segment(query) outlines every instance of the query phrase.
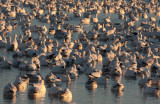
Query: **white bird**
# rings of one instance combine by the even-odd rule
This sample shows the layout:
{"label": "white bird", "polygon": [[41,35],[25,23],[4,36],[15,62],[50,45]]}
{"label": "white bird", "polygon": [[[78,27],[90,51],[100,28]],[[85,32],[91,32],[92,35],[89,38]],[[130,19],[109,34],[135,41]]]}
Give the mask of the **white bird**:
{"label": "white bird", "polygon": [[115,84],[114,82],[111,88],[112,91],[123,91],[124,89],[124,85],[123,84],[119,82],[115,82]]}
{"label": "white bird", "polygon": [[59,96],[61,100],[61,101],[66,102],[70,102],[72,99],[72,92],[67,88],[66,88],[60,92]]}
{"label": "white bird", "polygon": [[50,95],[52,95],[58,97],[58,96],[62,90],[60,87],[59,87],[55,85],[57,84],[53,83],[51,88],[49,88],[48,93]]}
{"label": "white bird", "polygon": [[3,91],[3,95],[5,96],[9,96],[7,97],[11,96],[15,96],[17,91],[16,85],[15,87],[12,83],[10,83],[6,85]]}
{"label": "white bird", "polygon": [[21,77],[17,77],[14,83],[13,83],[17,88],[18,91],[24,91],[28,88],[27,87],[28,82],[27,81],[22,79]]}
{"label": "white bird", "polygon": [[149,86],[146,86],[144,89],[143,93],[146,94],[152,94],[159,95],[160,89],[158,88],[153,87]]}
{"label": "white bird", "polygon": [[98,86],[97,82],[93,79],[92,79],[90,76],[88,80],[85,84],[85,87],[90,90],[96,90]]}
{"label": "white bird", "polygon": [[38,84],[34,83],[28,90],[28,96],[35,98],[43,97],[44,96],[46,92],[46,88],[44,82],[44,80],[41,80],[40,83],[36,83]]}
{"label": "white bird", "polygon": [[9,70],[12,66],[11,62],[7,61],[6,61],[4,56],[1,56],[0,61],[0,68],[9,68]]}

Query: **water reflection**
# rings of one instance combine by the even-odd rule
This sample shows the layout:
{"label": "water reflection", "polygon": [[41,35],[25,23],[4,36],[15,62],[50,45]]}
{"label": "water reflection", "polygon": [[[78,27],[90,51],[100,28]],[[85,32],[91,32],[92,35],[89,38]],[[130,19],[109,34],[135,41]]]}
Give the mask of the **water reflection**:
{"label": "water reflection", "polygon": [[112,91],[111,90],[112,94],[114,94],[116,98],[122,97],[124,95],[124,91]]}
{"label": "water reflection", "polygon": [[144,95],[144,99],[146,99],[152,97],[159,99],[160,98],[159,94],[145,94],[147,93],[143,94]]}
{"label": "water reflection", "polygon": [[58,99],[59,98],[52,95],[48,95],[48,96],[52,103],[55,103]]}
{"label": "water reflection", "polygon": [[3,96],[4,102],[12,103],[16,103],[16,96]]}
{"label": "water reflection", "polygon": [[48,96],[52,103],[57,103],[55,102],[59,101],[63,103],[70,103],[72,100],[72,98],[64,99],[66,98],[57,97],[52,95],[48,95]]}

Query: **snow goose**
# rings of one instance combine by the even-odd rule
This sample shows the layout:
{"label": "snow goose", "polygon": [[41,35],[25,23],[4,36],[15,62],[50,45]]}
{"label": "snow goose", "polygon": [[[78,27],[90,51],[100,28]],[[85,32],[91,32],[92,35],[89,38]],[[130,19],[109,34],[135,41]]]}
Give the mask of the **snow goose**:
{"label": "snow goose", "polygon": [[17,78],[20,78],[28,84],[29,84],[29,80],[30,80],[28,76],[26,74],[22,73],[21,72],[18,76],[17,74]]}
{"label": "snow goose", "polygon": [[56,74],[58,74],[56,73],[61,74],[66,72],[65,65],[60,65],[56,66],[58,65],[54,65],[50,68],[52,73]]}
{"label": "snow goose", "polygon": [[55,85],[57,84],[53,83],[51,88],[49,88],[48,93],[48,95],[52,95],[56,97],[58,97],[58,96],[62,90],[60,87],[59,87]]}
{"label": "snow goose", "polygon": [[99,22],[98,21],[97,15],[98,15],[97,13],[95,18],[92,18],[92,22],[95,23]]}
{"label": "snow goose", "polygon": [[56,74],[57,77],[61,79],[62,82],[70,82],[71,80],[69,73],[67,74],[68,73],[64,74]]}
{"label": "snow goose", "polygon": [[83,26],[79,25],[74,27],[73,28],[74,32],[77,32],[82,34],[83,32]]}
{"label": "snow goose", "polygon": [[47,48],[45,44],[46,40],[45,38],[42,42],[41,40],[40,46],[38,48],[38,52],[42,53],[46,53],[47,52]]}
{"label": "snow goose", "polygon": [[50,60],[48,59],[47,58],[46,54],[40,54],[40,55],[36,57],[39,59],[41,67],[42,66],[50,66],[51,64]]}
{"label": "snow goose", "polygon": [[75,63],[71,68],[69,72],[70,74],[71,79],[74,79],[78,77],[79,76],[78,71],[76,68],[76,67]]}
{"label": "snow goose", "polygon": [[145,77],[143,73],[141,76],[141,78],[138,83],[138,85],[145,87],[147,84],[151,85],[152,83],[152,79],[150,78]]}
{"label": "snow goose", "polygon": [[23,55],[23,53],[18,49],[16,49],[12,54],[13,59],[14,58],[18,57],[22,57]]}
{"label": "snow goose", "polygon": [[0,38],[0,48],[5,48],[7,44],[7,40],[5,36],[2,35],[1,39],[2,38],[1,40]]}
{"label": "snow goose", "polygon": [[115,82],[115,84],[114,82],[111,88],[112,91],[118,91],[116,92],[120,91],[123,91],[124,89],[124,85],[123,84],[119,82]]}
{"label": "snow goose", "polygon": [[116,60],[114,60],[109,64],[110,68],[111,75],[117,75],[115,76],[119,75],[118,76],[122,74],[122,71],[120,66],[120,62],[117,56],[115,59]]}
{"label": "snow goose", "polygon": [[60,92],[59,96],[61,100],[61,101],[66,102],[70,102],[72,99],[72,92],[67,88],[66,88]]}
{"label": "snow goose", "polygon": [[7,61],[6,61],[4,56],[1,56],[0,59],[0,68],[9,68],[9,70],[12,66],[11,62]]}
{"label": "snow goose", "polygon": [[160,88],[151,87],[153,86],[146,85],[143,92],[145,94],[150,94],[159,95],[160,90],[158,89]]}
{"label": "snow goose", "polygon": [[29,82],[31,83],[35,82],[33,83],[37,83],[40,82],[43,78],[40,73],[28,73],[30,74],[26,74],[29,78]]}
{"label": "snow goose", "polygon": [[21,77],[17,77],[19,78],[16,78],[15,82],[13,83],[16,87],[18,91],[20,91],[24,92],[27,88],[27,81],[23,80]]}
{"label": "snow goose", "polygon": [[54,53],[53,60],[54,61],[56,61],[62,58],[61,51],[59,50],[55,55]]}
{"label": "snow goose", "polygon": [[82,20],[81,18],[81,23],[84,24],[90,24],[90,18],[83,18]]}
{"label": "snow goose", "polygon": [[35,82],[28,90],[28,96],[32,98],[36,98],[43,97],[44,96],[46,92],[46,88],[44,84],[44,80],[41,80],[40,83],[35,84]]}
{"label": "snow goose", "polygon": [[90,90],[96,90],[98,85],[97,86],[97,82],[90,77],[89,77],[88,81],[85,83],[85,87]]}
{"label": "snow goose", "polygon": [[155,63],[152,64],[151,69],[151,73],[156,73],[154,74],[160,73],[160,65],[158,61],[158,59],[154,59],[156,60]]}
{"label": "snow goose", "polygon": [[10,83],[6,85],[3,91],[3,95],[8,97],[11,96],[15,96],[17,91],[16,85],[15,87],[12,83]]}
{"label": "snow goose", "polygon": [[125,77],[130,78],[136,78],[137,72],[137,70],[131,69],[130,68],[126,71],[125,76]]}
{"label": "snow goose", "polygon": [[39,71],[40,69],[40,62],[39,64],[35,62],[37,61],[31,61],[33,60],[29,61],[26,65],[24,69],[26,71]]}
{"label": "snow goose", "polygon": [[101,73],[102,75],[102,71],[100,69],[99,72],[92,72],[91,75],[87,75],[92,78],[99,84],[104,85],[108,83],[108,77],[109,79],[108,75],[102,76]]}
{"label": "snow goose", "polygon": [[50,73],[46,75],[45,80],[47,83],[48,83],[52,82],[50,81],[57,78],[51,71]]}
{"label": "snow goose", "polygon": [[15,34],[14,37],[14,39],[12,43],[11,44],[11,51],[15,51],[18,47],[18,43],[16,37],[17,39],[17,34]]}

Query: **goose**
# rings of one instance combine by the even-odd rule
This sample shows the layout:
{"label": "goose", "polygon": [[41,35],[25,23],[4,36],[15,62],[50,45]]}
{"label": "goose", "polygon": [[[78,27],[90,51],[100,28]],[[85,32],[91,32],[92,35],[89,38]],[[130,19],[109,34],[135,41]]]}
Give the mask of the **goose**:
{"label": "goose", "polygon": [[48,95],[52,95],[58,97],[58,96],[62,90],[60,87],[56,86],[56,85],[57,84],[53,83],[51,88],[49,88],[48,93]]}
{"label": "goose", "polygon": [[16,49],[12,54],[13,59],[14,58],[18,57],[22,57],[23,55],[23,53],[18,49]]}
{"label": "goose", "polygon": [[41,80],[40,82],[36,84],[34,83],[28,90],[28,96],[35,98],[43,97],[44,96],[46,92],[46,88],[44,84],[44,80]]}
{"label": "goose", "polygon": [[72,52],[72,49],[70,49],[66,47],[62,47],[61,50],[62,50],[61,55],[62,53],[63,57],[69,57],[71,52]]}
{"label": "goose", "polygon": [[122,75],[122,71],[120,66],[115,66],[111,68],[111,75],[115,76],[119,76]]}
{"label": "goose", "polygon": [[97,13],[95,18],[91,18],[93,23],[97,23],[98,21],[97,15],[98,15]]}
{"label": "goose", "polygon": [[[32,48],[28,48],[24,50],[24,55],[28,56],[26,57],[31,57],[39,55],[38,54],[38,53],[37,49]],[[35,48],[36,48],[36,47],[35,46]]]}
{"label": "goose", "polygon": [[108,84],[108,76],[103,76],[99,77],[95,77],[94,79],[97,83],[101,85],[105,85]]}
{"label": "goose", "polygon": [[16,85],[15,87],[12,83],[10,83],[6,85],[3,91],[3,95],[5,96],[9,96],[7,97],[11,96],[15,96],[17,91]]}
{"label": "goose", "polygon": [[50,60],[48,58],[47,60],[46,54],[39,54],[41,55],[37,56],[40,62],[40,65],[43,66],[50,66],[51,64]]}
{"label": "goose", "polygon": [[50,83],[52,79],[53,80],[57,78],[56,75],[54,75],[51,71],[50,73],[46,75],[45,80],[45,82],[49,83],[49,81]]}
{"label": "goose", "polygon": [[41,28],[42,28],[41,32],[44,34],[46,34],[48,29],[47,28],[44,24]]}
{"label": "goose", "polygon": [[56,74],[57,77],[61,79],[62,82],[70,82],[71,80],[70,75],[68,74],[64,75],[66,74]]}
{"label": "goose", "polygon": [[149,69],[146,67],[140,67],[138,71],[138,73],[139,71],[142,75],[143,73],[146,78],[150,77],[151,73],[150,69]]}
{"label": "goose", "polygon": [[144,74],[141,74],[141,78],[138,83],[138,85],[143,86],[145,87],[147,84],[151,85],[152,83],[152,79],[150,78],[145,77]]}
{"label": "goose", "polygon": [[53,42],[53,40],[52,39],[48,39],[47,44],[46,42],[47,52],[52,52],[52,48],[54,47]]}
{"label": "goose", "polygon": [[31,33],[32,32],[37,32],[42,30],[42,28],[40,26],[36,25],[32,26],[30,28]]}
{"label": "goose", "polygon": [[130,68],[126,71],[125,76],[125,77],[130,78],[136,78],[137,72],[137,70],[131,69]]}
{"label": "goose", "polygon": [[146,87],[144,89],[143,93],[146,94],[150,94],[159,95],[160,90],[158,89],[160,88],[156,88],[151,86],[146,85]]}
{"label": "goose", "polygon": [[85,74],[90,74],[95,71],[97,71],[96,67],[95,69],[96,63],[96,61],[92,61],[92,63],[86,64],[85,65]]}
{"label": "goose", "polygon": [[83,18],[82,20],[81,18],[81,23],[84,24],[90,24],[90,18]]}
{"label": "goose", "polygon": [[7,61],[6,61],[4,56],[1,56],[0,59],[0,68],[6,68],[11,69],[12,65],[11,62]]}
{"label": "goose", "polygon": [[93,29],[98,30],[102,28],[102,25],[100,23],[96,23],[93,25]]}
{"label": "goose", "polygon": [[99,50],[97,50],[97,60],[98,62],[102,62],[103,58],[102,55],[101,55]]}
{"label": "goose", "polygon": [[45,44],[46,40],[45,38],[42,42],[41,40],[41,43],[39,44],[41,44],[38,48],[38,52],[42,53],[46,53],[47,52],[47,48]]}
{"label": "goose", "polygon": [[154,14],[158,17],[160,17],[160,11],[159,10]]}
{"label": "goose", "polygon": [[75,17],[81,17],[81,13],[77,11],[75,11],[73,12]]}
{"label": "goose", "polygon": [[156,22],[156,18],[154,17],[150,17],[150,21],[155,22]]}
{"label": "goose", "polygon": [[15,85],[18,91],[22,91],[22,92],[26,90],[27,88],[27,84],[28,82],[24,80],[20,77],[16,78],[15,82],[12,84]]}
{"label": "goose", "polygon": [[17,39],[17,34],[15,34],[14,37],[14,39],[12,43],[11,44],[11,51],[15,51],[18,47],[18,43],[16,37]]}
{"label": "goose", "polygon": [[51,35],[54,35],[56,31],[55,29],[51,27],[52,28],[50,28],[48,33]]}
{"label": "goose", "polygon": [[123,84],[119,82],[115,82],[115,84],[114,82],[111,88],[112,91],[118,91],[116,92],[120,91],[123,91],[124,89],[124,85]]}
{"label": "goose", "polygon": [[58,50],[60,51],[56,53],[53,57],[53,61],[56,61],[62,59],[62,56],[60,50]]}
{"label": "goose", "polygon": [[102,26],[99,30],[99,32],[105,32],[106,31],[106,27],[105,29],[104,24],[102,24]]}
{"label": "goose", "polygon": [[157,58],[156,60],[155,58],[155,63],[152,64],[151,69],[151,73],[156,73],[154,74],[159,73],[160,65]]}
{"label": "goose", "polygon": [[90,76],[88,80],[85,84],[85,87],[90,90],[96,90],[98,86],[96,81],[94,80],[93,80]]}
{"label": "goose", "polygon": [[26,74],[22,73],[18,74],[20,75],[17,75],[16,79],[19,78],[20,78],[25,82],[28,84],[29,84],[29,80],[30,80],[28,76]]}
{"label": "goose", "polygon": [[33,60],[33,59],[27,63],[24,69],[26,71],[39,71],[40,69],[40,62],[38,60],[38,62]]}
{"label": "goose", "polygon": [[74,63],[69,72],[70,74],[71,79],[74,79],[78,77],[79,76],[78,71],[76,68],[76,65]]}
{"label": "goose", "polygon": [[142,18],[147,19],[148,17],[149,16],[145,13],[143,13],[142,16]]}
{"label": "goose", "polygon": [[11,43],[11,36],[9,36],[7,40],[7,42],[6,49],[9,50],[7,51],[12,50]]}
{"label": "goose", "polygon": [[110,16],[106,17],[108,18],[104,18],[104,21],[107,23],[111,23]]}
{"label": "goose", "polygon": [[40,82],[43,78],[40,73],[29,73],[31,74],[26,74],[29,78],[29,82],[32,83],[32,82],[36,83]]}
{"label": "goose", "polygon": [[78,63],[77,68],[79,74],[80,74],[84,73],[85,69],[80,65]]}
{"label": "goose", "polygon": [[59,74],[67,72],[66,71],[65,66],[63,65],[58,66],[56,65],[57,66],[54,65],[50,68],[52,73],[57,74],[58,73]]}
{"label": "goose", "polygon": [[83,29],[81,25],[79,25],[74,27],[73,26],[73,31],[76,32],[83,34],[81,33],[83,33]]}
{"label": "goose", "polygon": [[5,48],[7,44],[7,40],[5,36],[2,35],[1,39],[2,38],[1,40],[0,38],[0,48]]}
{"label": "goose", "polygon": [[154,86],[158,86],[159,88],[160,84],[160,79],[159,81],[160,77],[159,75],[154,75],[156,76],[151,76],[152,83],[150,83]]}
{"label": "goose", "polygon": [[[115,60],[111,61],[113,62],[109,64],[111,65],[109,65],[111,69],[110,68],[111,75],[119,75],[117,76],[122,75],[122,71],[120,65],[120,63],[118,57],[116,57]],[[115,61],[115,62],[114,63],[114,61]]]}
{"label": "goose", "polygon": [[89,74],[89,77],[94,79],[97,83],[97,84],[104,85],[108,83],[108,77],[109,79],[108,75],[102,76],[101,74],[103,73],[100,71],[98,72],[92,72],[90,76]]}
{"label": "goose", "polygon": [[66,88],[60,92],[59,96],[61,100],[61,101],[66,102],[70,102],[72,99],[72,92],[68,89],[70,88]]}

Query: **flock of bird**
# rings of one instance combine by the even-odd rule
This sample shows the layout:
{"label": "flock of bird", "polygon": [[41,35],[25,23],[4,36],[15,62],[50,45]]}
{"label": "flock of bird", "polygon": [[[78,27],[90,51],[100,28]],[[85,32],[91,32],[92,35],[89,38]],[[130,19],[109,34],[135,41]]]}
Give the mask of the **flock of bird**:
{"label": "flock of bird", "polygon": [[[160,28],[158,25],[160,14],[159,0],[152,0],[149,2],[145,2],[145,0],[133,0],[129,1],[123,0],[96,0],[98,1],[83,0],[85,1],[77,0],[78,1],[70,0],[1,0],[0,7],[1,7],[0,20],[0,48],[5,49],[10,52],[13,58],[12,62],[6,60],[5,56],[0,56],[0,68],[10,69],[14,67],[20,70],[29,72],[27,74],[23,73],[19,74],[14,82],[6,85],[3,92],[4,96],[16,96],[17,91],[22,91],[26,90],[29,83],[33,85],[28,88],[28,96],[35,98],[45,96],[47,90],[48,94],[59,98],[63,101],[68,102],[72,100],[72,93],[69,88],[62,89],[63,82],[68,82],[79,77],[79,74],[85,74],[89,77],[85,84],[85,87],[90,90],[95,90],[98,86],[107,84],[111,76],[122,76],[128,78],[132,78],[141,77],[138,84],[144,88],[143,92],[146,94],[154,94],[159,95],[160,89],[160,66],[159,62],[160,50],[160,35]],[[98,15],[102,12],[106,14],[118,14],[120,20],[121,18],[122,23],[116,23],[108,16],[104,17],[102,21],[98,19]],[[111,90],[117,92],[124,90],[124,86],[118,78],[112,85]],[[43,66],[50,68],[50,71],[44,79],[39,72]],[[49,28],[45,25],[41,26],[35,25],[31,25],[34,19],[38,20],[41,22],[50,24]],[[79,18],[80,24],[78,25],[72,25],[68,22],[76,18]],[[12,34],[12,30],[19,26],[21,30],[15,30],[18,31],[22,31],[24,34]],[[92,26],[92,31],[87,31],[84,27],[85,24]],[[102,63],[102,69],[96,69],[97,63]],[[73,40],[74,33],[78,33],[78,39]],[[34,38],[34,33],[38,33],[38,38]],[[30,12],[26,12],[26,8],[32,9]],[[48,38],[52,35],[55,38]],[[146,21],[140,21],[140,18]],[[152,17],[148,14],[154,15]],[[57,40],[64,40],[61,42]],[[48,89],[45,88],[47,84]],[[137,22],[141,25],[136,24]]]}

